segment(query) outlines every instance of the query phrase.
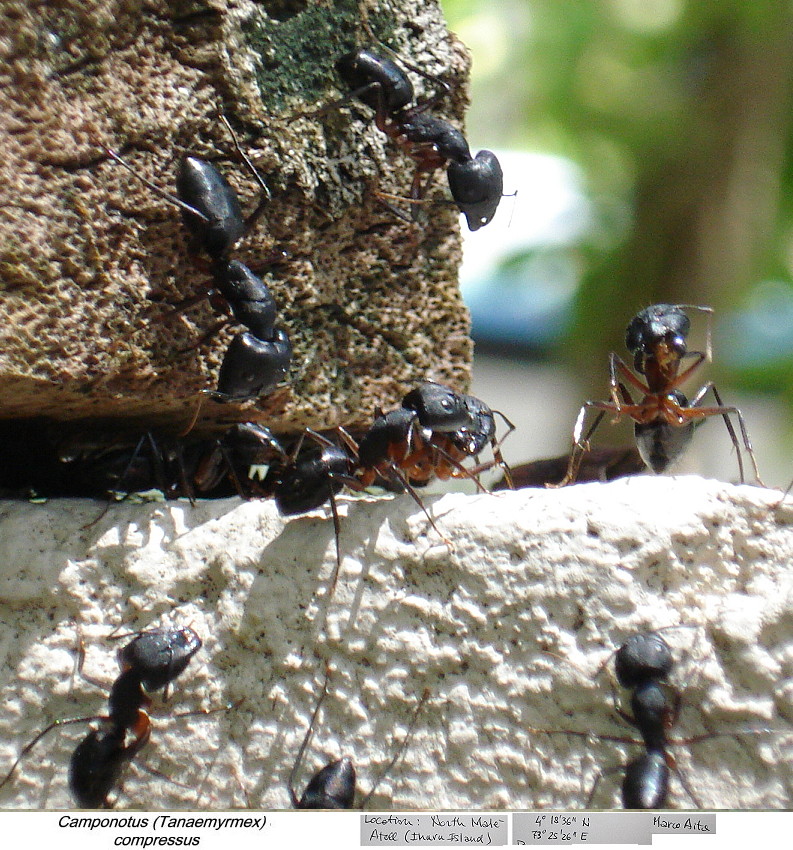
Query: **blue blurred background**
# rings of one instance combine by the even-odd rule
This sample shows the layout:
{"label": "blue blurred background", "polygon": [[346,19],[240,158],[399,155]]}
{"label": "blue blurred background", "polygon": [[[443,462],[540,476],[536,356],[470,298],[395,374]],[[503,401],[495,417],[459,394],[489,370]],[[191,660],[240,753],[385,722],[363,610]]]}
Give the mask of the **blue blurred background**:
{"label": "blue blurred background", "polygon": [[[567,452],[573,424],[582,400],[608,398],[608,352],[614,350],[629,361],[624,345],[624,327],[639,309],[658,302],[710,305],[714,308],[713,359],[683,388],[690,397],[708,378],[715,381],[725,401],[742,408],[766,483],[785,487],[793,476],[790,421],[793,398],[793,125],[790,102],[793,73],[793,4],[779,0],[445,0],[441,1],[450,26],[472,53],[473,71],[467,133],[473,151],[488,147],[497,151],[505,171],[505,192],[518,191],[516,198],[504,198],[492,224],[466,237],[461,285],[472,315],[476,349],[473,392],[519,425],[503,448],[511,463]],[[721,419],[703,424],[679,472],[695,471],[727,481],[738,478],[734,452]],[[606,446],[630,443],[631,426],[603,424],[595,441]],[[704,348],[706,321],[692,312],[691,348]]]}

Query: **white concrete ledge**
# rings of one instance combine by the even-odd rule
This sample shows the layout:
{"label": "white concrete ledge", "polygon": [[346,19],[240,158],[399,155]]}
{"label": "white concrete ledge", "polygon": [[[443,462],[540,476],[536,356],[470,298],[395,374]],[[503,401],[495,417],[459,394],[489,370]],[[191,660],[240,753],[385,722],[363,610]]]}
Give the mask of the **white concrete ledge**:
{"label": "white concrete ledge", "polygon": [[[0,505],[0,683],[0,772],[4,774],[23,745],[53,719],[103,713],[107,696],[74,673],[78,623],[87,644],[86,673],[110,683],[117,673],[110,633],[164,624],[192,624],[205,645],[179,680],[166,709],[153,708],[153,737],[125,775],[115,807],[169,809],[238,807],[287,808],[285,784],[321,684],[324,659],[333,665],[331,689],[298,785],[326,761],[344,754],[353,757],[364,792],[387,763],[425,686],[432,692],[407,753],[374,795],[369,808],[416,809],[582,807],[596,775],[641,751],[634,745],[531,730],[552,729],[637,737],[614,713],[609,673],[594,675],[613,649],[634,631],[680,624],[696,626],[664,633],[679,662],[672,679],[685,693],[677,735],[769,727],[784,733],[718,737],[675,749],[686,780],[707,808],[793,808],[793,499],[774,509],[780,493],[691,478],[638,477],[610,483],[482,496],[447,495],[427,502],[453,549],[443,544],[409,497],[341,500],[343,566],[334,596],[327,598],[334,557],[332,522],[325,511],[283,522],[271,503],[228,501],[117,506],[89,528],[102,506],[82,501]],[[76,726],[54,731],[35,747],[0,794],[1,807],[71,808],[66,776],[70,754],[86,729]],[[608,776],[597,790],[596,807],[618,807],[618,777]],[[175,719],[173,713],[217,706],[246,697],[233,712]],[[693,807],[675,778],[669,805]]]}

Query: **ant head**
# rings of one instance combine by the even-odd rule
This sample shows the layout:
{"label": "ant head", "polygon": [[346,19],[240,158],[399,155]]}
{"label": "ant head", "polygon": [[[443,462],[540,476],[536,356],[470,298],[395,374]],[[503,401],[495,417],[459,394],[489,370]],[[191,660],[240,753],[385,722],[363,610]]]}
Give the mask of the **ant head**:
{"label": "ant head", "polygon": [[475,157],[461,162],[455,161],[450,162],[447,171],[450,190],[456,204],[466,218],[469,229],[475,231],[488,224],[492,219],[503,195],[503,173],[499,162],[495,154],[488,150],[480,150]]}
{"label": "ant head", "polygon": [[217,391],[204,391],[209,397],[222,402],[242,402],[249,401],[270,393],[285,377],[291,364],[292,348],[287,332],[282,328],[276,328],[272,340],[260,340],[251,333],[247,332],[235,336],[229,346],[220,368]]}
{"label": "ant head", "polygon": [[226,431],[221,440],[223,447],[232,452],[236,460],[242,465],[250,466],[270,463],[277,458],[282,460],[286,459],[287,454],[280,442],[270,429],[255,422],[241,422],[233,425]]}
{"label": "ant head", "polygon": [[626,347],[635,357],[635,367],[638,372],[644,373],[644,360],[649,357],[654,357],[661,346],[665,346],[671,356],[679,359],[687,352],[686,339],[690,329],[690,321],[679,305],[659,304],[646,308],[633,317],[626,330]]}
{"label": "ant head", "polygon": [[202,641],[195,631],[188,626],[183,628],[164,628],[148,630],[140,633],[128,644],[118,651],[118,658],[121,669],[134,674],[147,690],[154,691],[161,689],[177,678],[186,668],[192,658],[202,646]]}
{"label": "ant head", "polygon": [[307,785],[298,805],[299,809],[351,809],[354,805],[356,785],[356,772],[352,762],[349,758],[345,757],[329,763],[314,775]]}
{"label": "ant head", "polygon": [[425,381],[402,398],[402,407],[415,412],[421,426],[437,432],[452,432],[471,424],[471,413],[466,402],[466,397],[441,384]]}
{"label": "ant head", "polygon": [[671,649],[664,639],[656,632],[647,632],[634,634],[620,646],[615,655],[615,670],[618,681],[622,687],[631,688],[652,679],[661,680],[666,678],[674,665]]}
{"label": "ant head", "polygon": [[465,395],[463,399],[469,412],[469,424],[450,435],[452,443],[468,455],[477,455],[484,450],[485,446],[493,440],[496,432],[496,424],[493,411],[482,401],[473,396]]}

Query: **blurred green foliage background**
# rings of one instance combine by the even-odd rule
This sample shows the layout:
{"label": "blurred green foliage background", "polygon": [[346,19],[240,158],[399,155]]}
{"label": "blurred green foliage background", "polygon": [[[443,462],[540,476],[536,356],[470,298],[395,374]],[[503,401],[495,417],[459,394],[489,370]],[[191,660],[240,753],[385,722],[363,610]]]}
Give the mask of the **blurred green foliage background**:
{"label": "blurred green foliage background", "polygon": [[607,351],[624,353],[624,329],[631,316],[642,307],[659,302],[711,305],[716,312],[714,364],[707,373],[721,384],[783,398],[793,406],[793,143],[790,76],[793,69],[793,3],[783,0],[441,0],[449,25],[473,53],[472,103],[466,129],[473,146],[554,153],[579,165],[592,220],[577,240],[565,247],[580,270],[566,331],[544,355],[566,358],[598,399],[605,394]]}

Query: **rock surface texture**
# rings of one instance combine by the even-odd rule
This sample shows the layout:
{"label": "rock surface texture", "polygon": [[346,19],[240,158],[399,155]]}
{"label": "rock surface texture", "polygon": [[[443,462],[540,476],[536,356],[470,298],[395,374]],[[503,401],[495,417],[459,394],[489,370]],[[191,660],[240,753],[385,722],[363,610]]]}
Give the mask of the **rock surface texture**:
{"label": "rock surface texture", "polygon": [[[147,426],[188,423],[203,389],[216,387],[218,367],[237,325],[209,333],[218,322],[206,299],[174,318],[173,306],[205,290],[208,275],[191,260],[179,212],[108,157],[105,147],[116,148],[139,174],[172,193],[178,161],[189,153],[214,163],[238,192],[246,214],[255,207],[259,193],[217,115],[225,114],[273,193],[264,215],[232,254],[264,275],[296,349],[287,384],[256,404],[241,408],[207,402],[201,421],[262,418],[279,431],[365,421],[377,403],[387,408],[415,381],[429,376],[464,388],[468,381],[471,350],[467,314],[458,293],[459,233],[455,208],[427,206],[419,224],[402,221],[377,200],[376,191],[406,197],[414,171],[410,160],[374,124],[372,110],[358,105],[300,117],[344,95],[334,63],[342,54],[373,42],[364,25],[415,65],[450,82],[454,92],[437,107],[444,118],[461,123],[468,61],[464,49],[446,30],[437,3],[415,0],[366,10],[355,0],[319,4],[302,0],[162,2],[158,0],[92,0],[52,4],[0,1],[0,410],[3,418],[49,416],[59,419],[138,416]],[[430,196],[449,199],[445,176],[438,172]],[[414,74],[418,97],[430,96],[433,85]],[[267,266],[275,251],[287,252],[285,261]]]}
{"label": "rock surface texture", "polygon": [[[635,631],[674,626],[663,633],[678,662],[670,680],[683,691],[683,708],[673,737],[688,738],[710,731],[754,730],[756,734],[726,735],[674,748],[683,775],[704,808],[791,809],[793,799],[793,501],[777,506],[779,492],[696,479],[635,477],[607,484],[473,496],[454,494],[426,501],[450,546],[444,545],[408,496],[340,500],[342,569],[332,597],[328,587],[335,563],[333,527],[326,511],[284,522],[271,503],[227,501],[116,506],[92,525],[102,506],[85,501],[0,505],[0,659],[1,663],[0,768],[4,772],[34,733],[56,718],[102,713],[107,695],[74,673],[79,629],[86,645],[85,673],[108,683],[117,675],[112,635],[160,624],[191,625],[205,641],[163,708],[154,706],[152,739],[126,773],[115,808],[288,808],[286,781],[330,663],[330,688],[297,788],[328,760],[349,754],[365,792],[390,759],[425,687],[430,695],[407,752],[370,800],[370,809],[582,808],[597,775],[641,752],[639,746],[602,740],[596,735],[637,736],[614,712],[611,651]],[[66,767],[84,726],[55,730],[35,747],[0,793],[2,807],[70,807]],[[618,776],[608,775],[598,784],[595,807],[618,807]],[[179,712],[220,706],[244,698],[244,703],[229,712],[178,718]],[[694,806],[673,776],[670,806]],[[593,737],[541,733],[536,729],[590,732]]]}

